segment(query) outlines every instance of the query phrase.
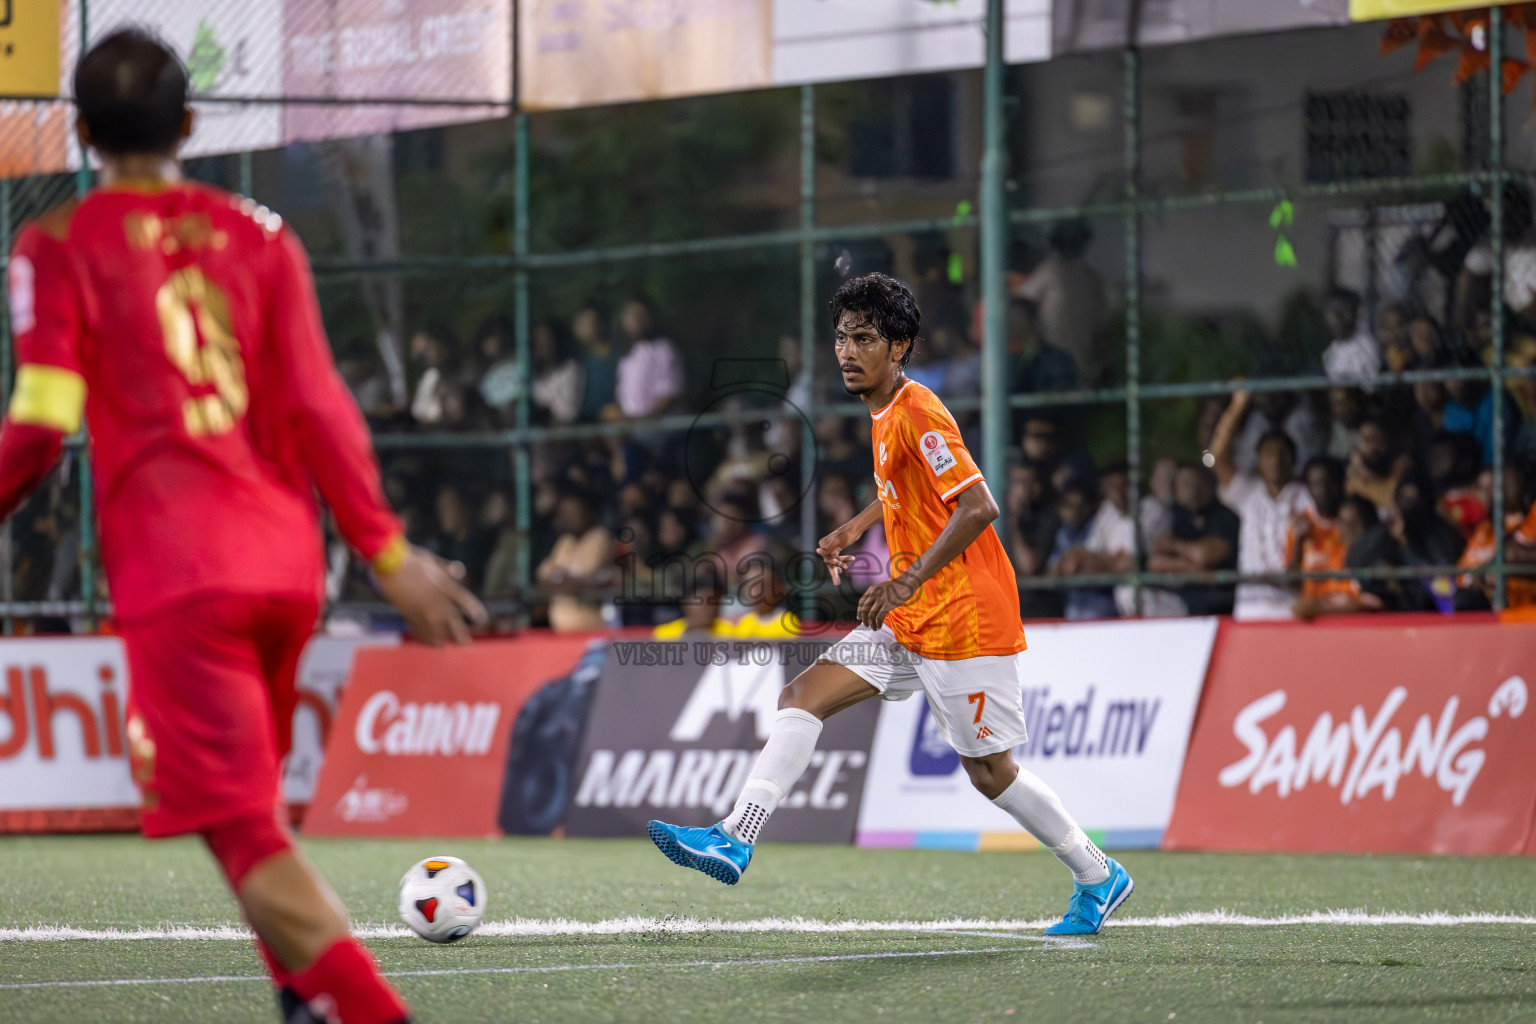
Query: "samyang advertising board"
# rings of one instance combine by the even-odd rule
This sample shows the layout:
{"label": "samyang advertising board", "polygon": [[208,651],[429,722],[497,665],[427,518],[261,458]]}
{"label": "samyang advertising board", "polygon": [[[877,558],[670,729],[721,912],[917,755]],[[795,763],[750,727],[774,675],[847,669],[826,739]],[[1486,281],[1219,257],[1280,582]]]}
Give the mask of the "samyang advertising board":
{"label": "samyang advertising board", "polygon": [[[1019,764],[1051,785],[1084,828],[1114,847],[1157,846],[1169,821],[1189,736],[1217,629],[1216,619],[1033,625],[1028,628],[1021,695],[1030,739],[1013,752]],[[1039,845],[1010,818],[974,790],[955,753],[920,697],[900,702],[882,702],[867,786],[858,824],[859,845],[978,849],[1028,848]]]}
{"label": "samyang advertising board", "polygon": [[1166,846],[1183,849],[1208,849],[1509,854],[1525,848],[1536,803],[1536,708],[1530,708],[1530,683],[1536,680],[1536,626],[1490,622],[1402,623],[1385,618],[1335,626],[1228,623],[1214,657],[1204,705],[1192,741]]}

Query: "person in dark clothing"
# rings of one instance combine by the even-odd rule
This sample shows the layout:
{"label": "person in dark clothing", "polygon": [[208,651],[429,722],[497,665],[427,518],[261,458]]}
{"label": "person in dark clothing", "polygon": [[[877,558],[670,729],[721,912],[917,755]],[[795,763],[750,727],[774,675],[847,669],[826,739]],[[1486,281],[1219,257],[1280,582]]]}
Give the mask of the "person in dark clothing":
{"label": "person in dark clothing", "polygon": [[[1148,565],[1153,572],[1196,572],[1235,569],[1238,550],[1239,518],[1217,500],[1215,478],[1209,469],[1194,464],[1180,467],[1175,480],[1175,503],[1171,530],[1156,541]],[[1190,615],[1231,614],[1235,590],[1231,584],[1192,584],[1175,588],[1174,593],[1181,598]]]}
{"label": "person in dark clothing", "polygon": [[[1040,465],[1029,459],[1012,467],[1006,505],[1009,515],[1008,551],[1017,575],[1022,578],[1045,575],[1062,521],[1057,509],[1057,496],[1047,473]],[[1061,592],[1032,589],[1020,589],[1021,615],[1025,618],[1056,618],[1064,614]]]}
{"label": "person in dark clothing", "polygon": [[[1396,516],[1391,532],[1402,548],[1403,564],[1414,566],[1448,566],[1457,564],[1465,547],[1465,539],[1461,532],[1437,512],[1432,484],[1418,475],[1408,475],[1399,482],[1394,493]],[[1418,588],[1408,587],[1405,596],[1412,609],[1451,611],[1454,597],[1454,585],[1449,577],[1426,577],[1416,581]]]}

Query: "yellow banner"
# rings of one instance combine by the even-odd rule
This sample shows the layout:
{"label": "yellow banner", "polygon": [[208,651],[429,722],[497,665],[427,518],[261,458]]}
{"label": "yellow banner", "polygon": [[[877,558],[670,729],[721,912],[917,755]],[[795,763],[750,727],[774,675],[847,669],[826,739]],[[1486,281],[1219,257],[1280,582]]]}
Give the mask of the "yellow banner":
{"label": "yellow banner", "polygon": [[520,96],[524,107],[562,108],[764,87],[771,84],[772,10],[770,0],[689,0],[683,3],[643,0],[622,4],[579,3],[569,0],[524,0],[520,5]]}
{"label": "yellow banner", "polygon": [[1353,21],[1375,20],[1426,15],[1450,11],[1503,5],[1511,3],[1524,2],[1522,0],[1468,0],[1350,0],[1349,13]]}
{"label": "yellow banner", "polygon": [[60,5],[58,0],[0,0],[0,94],[8,96],[55,96],[58,92],[60,77]]}

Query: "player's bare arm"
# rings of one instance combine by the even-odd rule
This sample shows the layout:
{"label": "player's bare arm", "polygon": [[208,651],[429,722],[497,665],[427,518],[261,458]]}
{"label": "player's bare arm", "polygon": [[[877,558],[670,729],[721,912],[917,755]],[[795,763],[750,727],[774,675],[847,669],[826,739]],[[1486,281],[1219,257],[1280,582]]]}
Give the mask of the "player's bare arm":
{"label": "player's bare arm", "polygon": [[857,617],[860,622],[873,629],[879,629],[889,612],[909,601],[929,579],[957,557],[978,538],[999,515],[999,508],[984,481],[978,481],[957,495],[955,508],[948,522],[933,543],[915,562],[896,578],[876,584],[867,590],[860,601]]}
{"label": "player's bare arm", "polygon": [[818,541],[816,552],[829,568],[833,585],[839,585],[841,572],[849,567],[853,560],[852,556],[841,555],[840,552],[858,541],[869,528],[882,519],[881,502],[877,498],[853,518]]}

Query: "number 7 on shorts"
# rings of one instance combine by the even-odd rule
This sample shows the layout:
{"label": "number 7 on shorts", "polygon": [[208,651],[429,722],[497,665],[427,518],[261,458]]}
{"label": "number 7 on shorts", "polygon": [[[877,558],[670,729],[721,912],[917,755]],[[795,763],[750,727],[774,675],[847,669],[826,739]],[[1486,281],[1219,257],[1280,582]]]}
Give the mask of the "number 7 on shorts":
{"label": "number 7 on shorts", "polygon": [[973,704],[977,705],[975,716],[973,720],[973,724],[979,724],[986,704],[986,693],[982,691],[968,694],[967,700],[968,704]]}

